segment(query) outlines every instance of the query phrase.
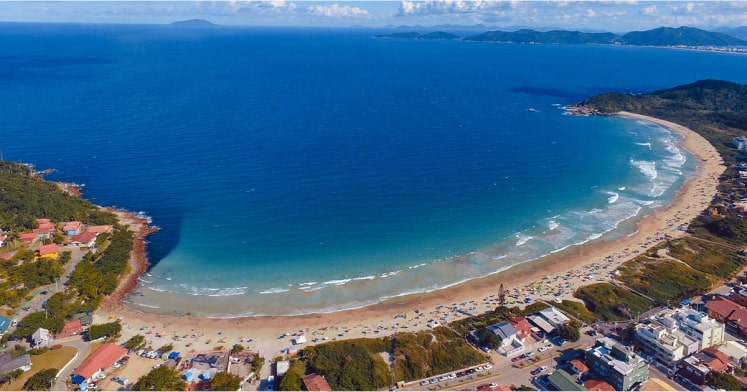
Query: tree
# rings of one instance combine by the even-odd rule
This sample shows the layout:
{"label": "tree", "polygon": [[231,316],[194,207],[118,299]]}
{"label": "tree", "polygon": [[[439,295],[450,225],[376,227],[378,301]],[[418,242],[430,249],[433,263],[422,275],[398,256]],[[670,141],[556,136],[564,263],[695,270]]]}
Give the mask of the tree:
{"label": "tree", "polygon": [[142,377],[133,385],[132,390],[145,391],[153,390],[156,391],[166,391],[175,390],[182,391],[186,389],[186,383],[179,375],[176,371],[165,366],[161,366],[150,371],[149,373]]}
{"label": "tree", "polygon": [[237,375],[225,372],[220,372],[216,373],[211,383],[212,389],[218,391],[234,391],[239,389],[241,378]]}
{"label": "tree", "polygon": [[731,391],[738,391],[742,390],[742,386],[740,382],[733,376],[729,374],[716,372],[711,372],[708,376],[708,381],[710,385],[717,389]]}
{"label": "tree", "polygon": [[252,370],[257,374],[259,374],[263,366],[265,361],[264,357],[262,357],[258,355],[256,355],[252,360]]}
{"label": "tree", "polygon": [[121,325],[118,320],[113,322],[104,324],[96,325],[90,325],[88,332],[88,336],[89,340],[94,340],[103,337],[108,337],[110,338],[116,336],[120,333],[121,329]]}
{"label": "tree", "polygon": [[502,339],[492,331],[487,328],[482,328],[480,331],[480,344],[488,347],[492,349],[496,349],[501,346]]}
{"label": "tree", "polygon": [[301,391],[302,377],[299,369],[295,368],[290,368],[285,374],[280,381],[279,390],[286,391]]}
{"label": "tree", "polygon": [[506,292],[502,283],[501,283],[499,287],[498,295],[498,299],[499,307],[503,308],[505,305],[506,296]]}
{"label": "tree", "polygon": [[563,325],[560,329],[559,333],[560,337],[564,339],[573,342],[577,342],[580,338],[580,332],[579,330],[580,326],[577,321],[573,320],[573,321]]}
{"label": "tree", "polygon": [[126,342],[124,344],[125,347],[132,350],[142,348],[145,344],[145,338],[143,335],[137,334],[132,337]]}
{"label": "tree", "polygon": [[48,390],[52,389],[52,383],[56,377],[58,369],[44,369],[30,377],[23,385],[23,390],[30,391],[35,391]]}

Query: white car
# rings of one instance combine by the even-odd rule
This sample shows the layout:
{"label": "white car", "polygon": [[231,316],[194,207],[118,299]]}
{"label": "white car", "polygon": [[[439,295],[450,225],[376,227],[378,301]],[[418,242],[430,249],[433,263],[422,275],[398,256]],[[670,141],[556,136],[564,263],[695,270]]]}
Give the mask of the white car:
{"label": "white car", "polygon": [[548,350],[548,348],[544,346],[542,348],[541,346],[538,350],[539,352],[543,352],[547,350]]}
{"label": "white car", "polygon": [[492,365],[490,364],[486,364],[485,366],[484,364],[484,369],[488,370],[491,369],[492,369]]}

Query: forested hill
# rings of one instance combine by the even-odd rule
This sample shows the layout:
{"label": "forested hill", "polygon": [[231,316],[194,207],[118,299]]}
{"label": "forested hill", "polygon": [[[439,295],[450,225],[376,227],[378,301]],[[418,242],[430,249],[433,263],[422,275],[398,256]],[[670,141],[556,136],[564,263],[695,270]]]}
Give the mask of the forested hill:
{"label": "forested hill", "polygon": [[65,193],[53,183],[46,181],[29,166],[17,163],[0,160],[0,216],[0,228],[16,232],[20,229],[30,229],[35,227],[35,218],[48,218],[55,222],[78,220],[92,224],[112,224],[116,222],[116,217],[112,214],[101,210],[90,202]]}
{"label": "forested hill", "polygon": [[[591,33],[575,31],[557,30],[543,32],[530,29],[523,29],[516,31],[490,31],[477,35],[460,38],[465,41],[504,42],[511,43],[562,44],[608,44],[646,46],[711,46],[716,47],[739,46],[747,46],[747,41],[726,34],[708,31],[690,27],[673,28],[669,27],[661,27],[652,30],[631,32],[621,35],[608,32],[602,33]],[[415,32],[399,32],[376,36],[380,38],[435,39],[459,39],[459,37],[453,34],[441,32],[422,34]]]}
{"label": "forested hill", "polygon": [[603,114],[609,114],[621,111],[627,111],[651,116],[668,120],[686,126],[702,135],[717,148],[727,163],[731,164],[738,153],[730,144],[732,138],[738,136],[747,136],[747,85],[725,81],[708,79],[646,94],[608,93],[589,98],[576,106],[589,108]]}

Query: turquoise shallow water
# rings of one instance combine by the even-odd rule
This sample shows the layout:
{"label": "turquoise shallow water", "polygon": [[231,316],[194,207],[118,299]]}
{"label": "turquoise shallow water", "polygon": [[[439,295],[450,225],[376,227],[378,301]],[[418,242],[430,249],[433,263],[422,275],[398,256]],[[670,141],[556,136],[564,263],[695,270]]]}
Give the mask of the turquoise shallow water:
{"label": "turquoise shallow water", "polygon": [[0,134],[4,156],[58,169],[54,177],[86,184],[84,194],[95,202],[146,212],[162,230],[148,239],[153,266],[129,301],[152,312],[190,312],[203,315],[292,314],[357,307],[404,293],[432,290],[499,271],[512,265],[600,237],[626,235],[615,228],[668,202],[694,164],[676,144],[677,137],[657,126],[618,118],[564,116],[561,106],[604,91],[646,92],[709,77],[744,82],[745,56],[659,49],[595,46],[498,45],[466,42],[386,40],[370,38],[376,33],[358,30],[210,29],[176,29],[164,26],[1,25],[8,52],[1,57]]}

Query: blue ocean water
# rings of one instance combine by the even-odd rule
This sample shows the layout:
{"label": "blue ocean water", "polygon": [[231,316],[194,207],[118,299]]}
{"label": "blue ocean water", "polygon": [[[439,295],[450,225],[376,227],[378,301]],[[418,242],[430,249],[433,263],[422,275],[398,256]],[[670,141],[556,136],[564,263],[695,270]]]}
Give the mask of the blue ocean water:
{"label": "blue ocean water", "polygon": [[406,293],[432,290],[499,271],[512,265],[607,235],[624,235],[620,225],[667,203],[695,165],[677,145],[677,136],[658,126],[620,118],[563,116],[562,106],[605,91],[646,92],[712,77],[746,83],[747,55],[634,47],[506,44],[376,39],[380,31],[315,29],[223,28],[202,29],[161,26],[53,25],[1,24],[3,51],[0,62],[0,149],[6,159],[18,159],[57,170],[51,178],[86,184],[83,195],[95,202],[147,213],[162,230],[148,238],[152,268],[130,299],[134,306],[157,312],[185,312],[213,316],[308,313],[356,307]]}

